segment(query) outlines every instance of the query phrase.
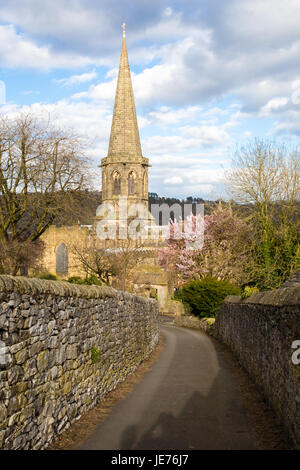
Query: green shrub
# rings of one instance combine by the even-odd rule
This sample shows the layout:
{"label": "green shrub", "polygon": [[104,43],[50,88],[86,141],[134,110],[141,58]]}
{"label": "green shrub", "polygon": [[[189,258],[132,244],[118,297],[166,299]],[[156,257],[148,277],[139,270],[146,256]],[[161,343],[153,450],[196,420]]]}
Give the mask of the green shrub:
{"label": "green shrub", "polygon": [[256,287],[245,286],[243,291],[241,295],[242,299],[244,299],[248,298],[253,294],[259,292],[259,289]]}
{"label": "green shrub", "polygon": [[200,280],[194,280],[182,286],[176,294],[177,299],[181,299],[184,305],[188,304],[191,310],[191,313],[200,317],[214,317],[218,311],[227,295],[241,295],[241,289],[226,281],[220,281],[211,277],[207,277]]}
{"label": "green shrub", "polygon": [[44,272],[46,273],[41,273],[36,276],[37,278],[45,280],[57,280],[57,276],[55,274]]}
{"label": "green shrub", "polygon": [[69,277],[67,281],[70,283],[77,284],[83,284],[84,282],[84,280],[78,276],[71,276],[73,277]]}
{"label": "green shrub", "polygon": [[99,362],[100,358],[100,354],[99,350],[95,347],[93,346],[91,349],[91,359],[93,364],[97,364],[95,363]]}
{"label": "green shrub", "polygon": [[81,278],[78,276],[73,276],[69,278],[68,277],[68,282],[76,284],[85,285],[102,285],[101,281],[95,276],[90,276],[85,278]]}
{"label": "green shrub", "polygon": [[84,279],[84,280],[83,284],[90,285],[97,285],[101,286],[102,284],[102,282],[94,275],[92,275],[88,277]]}

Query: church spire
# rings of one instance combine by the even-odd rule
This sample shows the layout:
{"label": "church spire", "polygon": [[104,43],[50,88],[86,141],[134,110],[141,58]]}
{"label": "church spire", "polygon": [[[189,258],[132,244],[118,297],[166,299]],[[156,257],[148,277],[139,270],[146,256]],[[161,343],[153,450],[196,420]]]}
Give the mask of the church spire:
{"label": "church spire", "polygon": [[111,131],[108,154],[108,159],[112,158],[120,161],[125,160],[134,160],[142,158],[142,153],[136,114],[131,78],[126,45],[125,23],[123,23],[123,38],[121,55],[117,86]]}

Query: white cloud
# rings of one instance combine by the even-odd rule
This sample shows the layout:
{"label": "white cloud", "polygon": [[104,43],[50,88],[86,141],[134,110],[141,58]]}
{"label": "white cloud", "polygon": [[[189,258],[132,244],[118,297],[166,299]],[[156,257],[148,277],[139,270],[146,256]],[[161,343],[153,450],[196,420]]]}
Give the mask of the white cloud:
{"label": "white cloud", "polygon": [[[241,41],[254,42],[255,47],[263,37],[265,45],[270,46],[280,45],[286,41],[294,40],[299,38],[300,3],[296,0],[286,0],[283,2],[280,0],[245,0],[241,2],[238,0],[230,1],[225,20],[227,22],[226,26],[231,29],[233,36],[239,37]],[[228,22],[234,18],[238,18],[238,21],[234,21]]]}
{"label": "white cloud", "polygon": [[95,101],[100,101],[104,100],[105,101],[112,102],[114,98],[116,90],[117,80],[116,78],[107,82],[102,82],[96,85],[92,85],[87,92],[83,92],[75,94],[71,97],[75,99],[88,98]]}
{"label": "white cloud", "polygon": [[96,164],[100,164],[100,159],[106,156],[108,144],[111,122],[111,108],[103,105],[80,102],[70,102],[66,100],[60,100],[55,103],[49,104],[34,103],[29,106],[21,106],[8,104],[0,108],[2,114],[6,114],[10,116],[14,116],[22,112],[27,113],[32,113],[41,118],[49,119],[57,126],[66,130],[70,129],[80,136],[84,137],[88,143],[88,152],[93,158]]}
{"label": "white cloud", "polygon": [[228,133],[220,126],[208,126],[204,125],[202,126],[186,126],[181,128],[181,132],[187,137],[189,137],[194,144],[194,146],[197,141],[197,145],[202,146],[210,146],[218,144],[222,144],[226,143],[230,141],[230,137]]}
{"label": "white cloud", "polygon": [[144,139],[144,143],[143,146],[145,154],[151,155],[156,154],[164,154],[169,152],[176,153],[181,153],[187,150],[193,148],[194,144],[184,137],[172,135],[162,136],[164,135],[156,135]]}
{"label": "white cloud", "polygon": [[171,7],[167,7],[164,11],[163,14],[164,16],[168,17],[172,15],[173,11]]}
{"label": "white cloud", "polygon": [[96,70],[93,70],[93,71],[77,75],[73,75],[73,76],[67,78],[57,79],[54,80],[55,83],[62,84],[62,86],[70,86],[87,82],[91,81],[98,76]]}
{"label": "white cloud", "polygon": [[271,111],[276,111],[285,106],[288,102],[288,98],[284,97],[275,97],[277,98],[273,98],[270,100],[268,102],[265,106],[262,107],[260,114],[262,116],[268,116],[273,112]]}
{"label": "white cloud", "polygon": [[191,185],[200,184],[213,184],[217,182],[222,182],[224,179],[224,169],[212,168],[205,168],[205,167],[195,171],[194,169],[193,171],[187,170],[184,172],[184,176],[188,181]]}
{"label": "white cloud", "polygon": [[199,184],[198,189],[198,191],[202,193],[207,194],[213,193],[216,189],[214,185],[210,184]]}
{"label": "white cloud", "polygon": [[87,57],[81,56],[78,54],[54,52],[50,45],[37,46],[32,40],[26,38],[23,34],[17,33],[14,25],[0,25],[0,59],[2,66],[11,67],[24,67],[33,68],[41,70],[46,69],[50,69],[54,67],[68,67],[73,68],[87,65],[91,63],[91,60]]}
{"label": "white cloud", "polygon": [[288,109],[280,114],[280,120],[278,119],[275,123],[274,127],[271,129],[270,134],[281,137],[284,136],[286,141],[292,140],[296,140],[296,145],[300,146],[299,145],[300,129],[300,109]]}
{"label": "white cloud", "polygon": [[[183,172],[175,167],[171,169],[173,176],[166,178],[160,183],[160,177],[156,183],[156,187],[164,189],[159,190],[160,193],[174,195],[174,189],[176,186],[176,197],[185,197],[189,195],[198,196],[210,199],[216,199],[222,195],[224,195],[224,170],[216,169],[209,169],[204,167],[201,169],[190,171],[188,170]],[[153,178],[150,174],[150,185],[152,186],[156,178]],[[178,176],[179,173],[182,176]]]}
{"label": "white cloud", "polygon": [[[98,2],[89,1],[88,4],[83,0],[43,0],[42,6],[40,0],[28,0],[24,1],[14,0],[10,0],[10,2],[2,1],[0,3],[5,3],[0,10],[0,17],[3,22],[18,25],[18,29],[24,31],[25,35],[37,39],[45,38],[55,44],[56,51],[61,50],[72,50],[71,44],[76,45],[76,49],[86,54],[86,46],[88,42],[90,46],[98,43],[99,49],[99,40],[107,38],[111,33],[111,23],[108,15],[104,8],[99,8]],[[74,56],[78,54],[73,52]]]}
{"label": "white cloud", "polygon": [[181,177],[179,176],[175,176],[170,178],[165,178],[164,180],[164,184],[171,185],[177,185],[182,183],[183,182]]}
{"label": "white cloud", "polygon": [[172,107],[162,106],[159,110],[150,112],[147,116],[149,123],[156,124],[160,124],[169,125],[178,123],[183,120],[193,120],[197,114],[203,109],[199,106],[190,106],[186,108],[173,109]]}
{"label": "white cloud", "polygon": [[[155,63],[133,76],[136,99],[139,106],[156,102],[171,106],[193,104],[201,105],[213,98],[221,97],[228,93],[237,93],[245,106],[246,111],[255,112],[275,97],[286,95],[287,82],[295,80],[300,72],[299,56],[300,52],[299,30],[300,6],[296,0],[287,0],[283,3],[279,0],[230,0],[220,3],[213,0],[205,7],[194,1],[176,5],[176,9],[167,2],[154,0],[149,8],[143,3],[132,1],[131,20],[128,31],[129,58],[137,64],[144,64],[155,59]],[[120,13],[126,10],[126,6],[114,0],[103,1],[100,9],[97,2],[92,0],[87,3],[82,0],[45,0],[41,9],[37,0],[30,0],[24,3],[12,0],[0,11],[0,19],[8,24],[0,26],[0,59],[5,67],[31,67],[43,69],[58,67],[78,68],[92,64],[116,64],[120,51]],[[113,100],[114,81],[94,87],[75,98],[80,99],[84,96],[94,99]],[[115,78],[115,69],[107,74],[107,78]],[[114,5],[118,5],[118,15],[115,11]]]}

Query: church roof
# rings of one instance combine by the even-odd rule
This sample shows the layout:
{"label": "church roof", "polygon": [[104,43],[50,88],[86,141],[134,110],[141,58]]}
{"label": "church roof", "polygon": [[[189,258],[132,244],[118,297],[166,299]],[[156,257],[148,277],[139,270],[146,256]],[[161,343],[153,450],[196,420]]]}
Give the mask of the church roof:
{"label": "church roof", "polygon": [[126,43],[125,31],[124,30],[117,86],[113,115],[109,147],[108,153],[108,157],[118,157],[133,160],[142,158],[142,153],[138,128],[135,105],[131,79]]}

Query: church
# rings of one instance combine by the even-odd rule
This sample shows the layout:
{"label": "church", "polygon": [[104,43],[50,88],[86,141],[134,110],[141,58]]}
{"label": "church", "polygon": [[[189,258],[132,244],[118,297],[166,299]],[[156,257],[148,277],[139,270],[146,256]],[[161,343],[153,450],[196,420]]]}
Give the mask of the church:
{"label": "church", "polygon": [[[126,42],[125,25],[123,25],[123,37],[118,77],[114,106],[110,138],[107,157],[101,159],[102,183],[102,207],[111,207],[117,219],[117,240],[101,240],[102,246],[108,249],[117,248],[120,238],[124,239],[124,229],[128,238],[128,213],[131,207],[138,207],[144,209],[144,228],[153,225],[153,219],[148,210],[148,177],[149,159],[142,155],[142,151],[137,120]],[[72,251],[72,246],[79,245],[87,246],[90,242],[91,232],[95,231],[101,222],[101,213],[96,212],[93,226],[84,226],[79,224],[71,227],[66,226],[60,227],[53,225],[49,227],[42,237],[46,247],[42,263],[46,271],[57,275],[58,279],[67,279],[72,276],[79,276],[84,277],[84,273]],[[169,312],[173,288],[172,276],[158,265],[155,254],[161,233],[156,240],[147,242],[147,259],[135,268],[129,284],[129,290],[138,294],[148,296],[155,296],[158,300],[160,311],[165,313]],[[125,215],[125,222],[120,209],[120,201],[126,201],[128,211]],[[106,221],[110,224],[115,224],[115,220]]]}

